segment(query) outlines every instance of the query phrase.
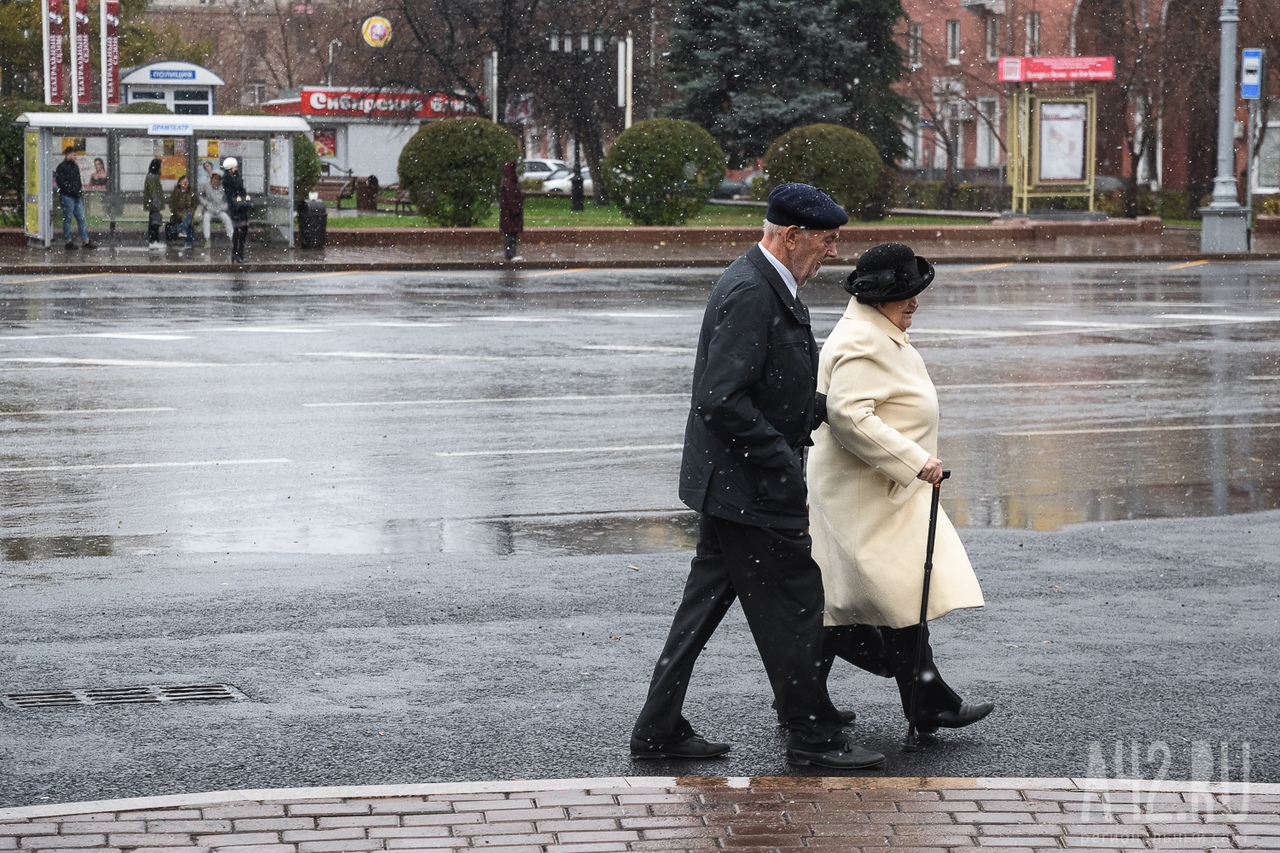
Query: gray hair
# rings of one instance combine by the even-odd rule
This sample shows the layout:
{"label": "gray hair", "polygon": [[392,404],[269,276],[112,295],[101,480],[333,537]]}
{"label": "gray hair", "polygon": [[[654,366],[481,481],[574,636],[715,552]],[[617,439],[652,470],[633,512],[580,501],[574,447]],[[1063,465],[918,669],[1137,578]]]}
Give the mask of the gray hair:
{"label": "gray hair", "polygon": [[784,231],[787,226],[783,226],[772,222],[766,219],[764,222],[763,231],[765,237],[778,236]]}

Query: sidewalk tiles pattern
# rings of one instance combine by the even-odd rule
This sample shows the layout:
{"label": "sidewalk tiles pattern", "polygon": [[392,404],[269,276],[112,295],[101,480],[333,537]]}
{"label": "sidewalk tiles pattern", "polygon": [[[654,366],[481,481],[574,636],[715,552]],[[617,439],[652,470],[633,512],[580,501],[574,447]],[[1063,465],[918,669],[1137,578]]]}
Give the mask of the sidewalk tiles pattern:
{"label": "sidewalk tiles pattern", "polygon": [[874,777],[672,778],[618,778],[237,791],[72,804],[51,804],[0,810],[0,852],[33,853],[397,853],[486,850],[495,853],[608,853],[612,851],[693,851],[890,850],[911,853],[990,849],[1002,853],[1051,850],[1130,851],[1280,850],[1280,785],[1113,780],[892,778]]}

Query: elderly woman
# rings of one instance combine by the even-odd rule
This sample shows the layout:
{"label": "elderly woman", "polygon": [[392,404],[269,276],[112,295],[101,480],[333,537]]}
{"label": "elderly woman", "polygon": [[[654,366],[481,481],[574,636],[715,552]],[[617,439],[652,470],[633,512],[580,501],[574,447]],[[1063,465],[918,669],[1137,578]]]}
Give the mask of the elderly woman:
{"label": "elderly woman", "polygon": [[[942,462],[937,458],[938,406],[936,393],[921,356],[910,344],[907,332],[919,303],[918,296],[934,278],[933,266],[900,243],[878,244],[863,254],[845,286],[854,298],[821,349],[817,391],[827,394],[828,423],[815,432],[807,469],[814,559],[822,569],[825,598],[825,667],[838,656],[868,670],[897,679],[905,714],[910,712],[918,643],[925,644],[913,721],[921,733],[970,725],[993,711],[991,703],[966,704],[942,679],[934,665],[926,627],[919,624],[931,488],[942,479]],[[981,590],[957,533],[943,512],[937,522],[928,616],[933,620],[955,609],[984,606]]]}

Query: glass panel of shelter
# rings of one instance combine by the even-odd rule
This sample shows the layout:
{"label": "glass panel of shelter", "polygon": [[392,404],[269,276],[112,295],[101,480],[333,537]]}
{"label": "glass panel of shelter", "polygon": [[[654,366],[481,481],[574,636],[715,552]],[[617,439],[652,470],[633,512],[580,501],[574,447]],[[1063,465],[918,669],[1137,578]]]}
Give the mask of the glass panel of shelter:
{"label": "glass panel of shelter", "polygon": [[[204,163],[210,164],[209,172],[221,173],[221,160],[232,155],[239,160],[247,191],[252,195],[261,197],[265,189],[265,141],[260,139],[228,139],[212,140],[187,137],[120,136],[118,144],[116,175],[110,177],[104,203],[99,201],[91,214],[87,203],[87,214],[127,222],[132,228],[145,228],[148,213],[143,207],[143,187],[152,159],[161,160],[161,183],[165,199],[162,215],[167,219],[169,198],[179,179],[191,174],[193,190],[208,177]],[[86,144],[90,158],[99,147],[104,156],[107,152],[107,139],[92,138],[94,145]],[[54,223],[60,228],[61,212],[58,207]]]}

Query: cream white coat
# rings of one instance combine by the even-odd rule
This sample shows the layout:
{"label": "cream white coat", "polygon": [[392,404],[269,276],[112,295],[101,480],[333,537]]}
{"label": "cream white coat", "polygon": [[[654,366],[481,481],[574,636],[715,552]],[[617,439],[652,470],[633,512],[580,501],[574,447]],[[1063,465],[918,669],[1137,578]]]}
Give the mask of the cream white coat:
{"label": "cream white coat", "polygon": [[[821,349],[818,390],[827,395],[828,423],[814,433],[807,471],[813,556],[822,570],[826,603],[824,621],[826,625],[867,624],[902,628],[919,622],[932,487],[916,476],[931,457],[937,455],[938,397],[921,356],[910,344],[907,335],[872,306],[852,301]],[[928,613],[930,621],[958,608],[982,607],[985,602],[967,554],[945,511],[938,514]]]}

